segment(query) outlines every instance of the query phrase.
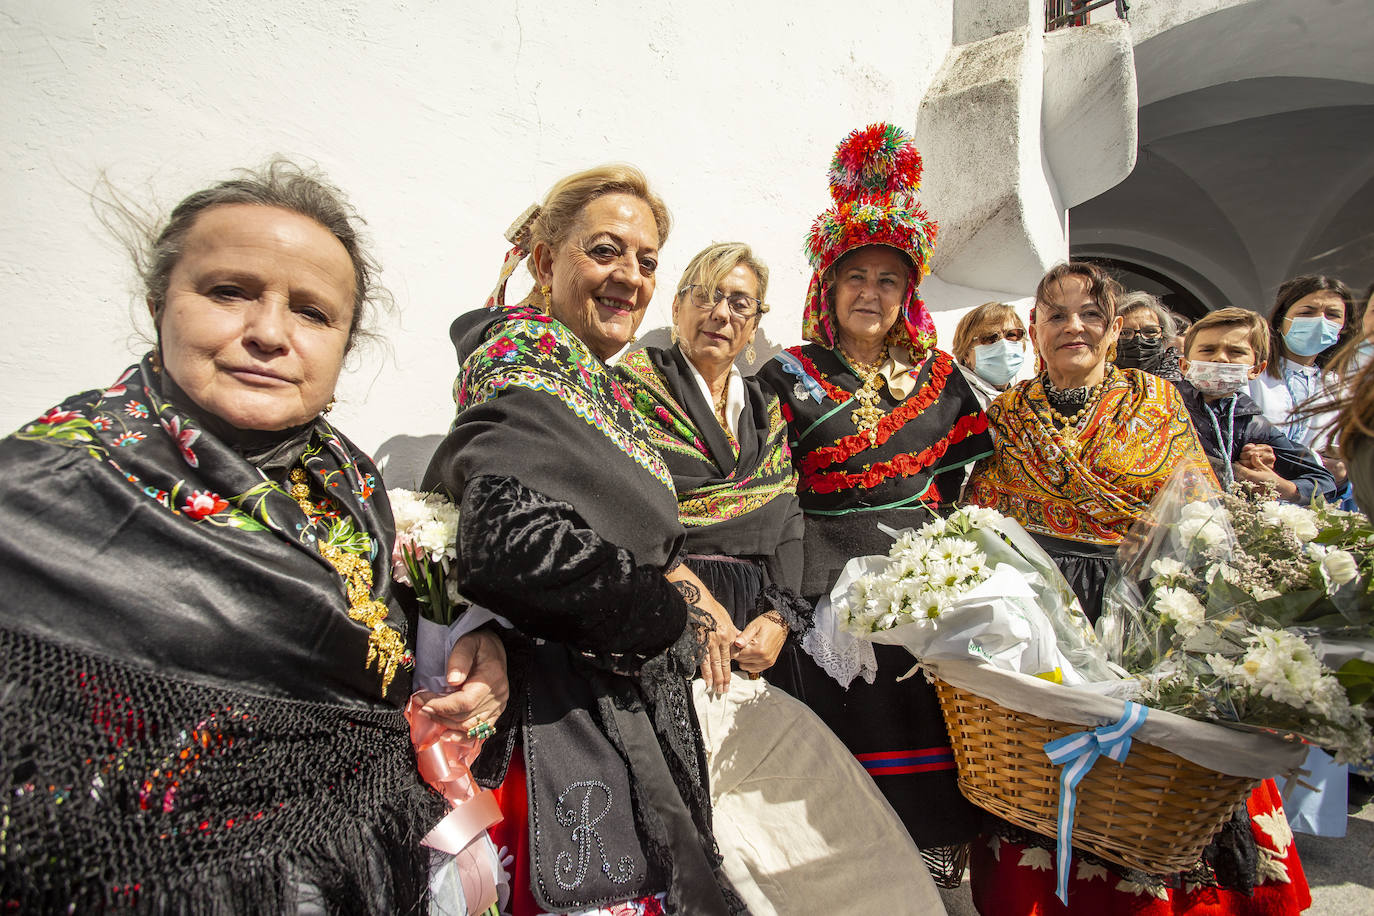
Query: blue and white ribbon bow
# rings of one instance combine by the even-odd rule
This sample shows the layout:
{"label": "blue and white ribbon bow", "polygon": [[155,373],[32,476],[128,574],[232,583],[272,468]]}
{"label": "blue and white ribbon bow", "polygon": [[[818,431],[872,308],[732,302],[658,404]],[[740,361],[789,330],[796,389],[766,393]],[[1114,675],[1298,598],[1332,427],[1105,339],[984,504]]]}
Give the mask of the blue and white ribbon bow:
{"label": "blue and white ribbon bow", "polygon": [[1057,821],[1056,865],[1058,873],[1057,896],[1067,907],[1067,893],[1072,853],[1072,837],[1076,804],[1076,789],[1079,782],[1091,769],[1099,756],[1104,754],[1118,763],[1124,762],[1129,753],[1133,734],[1146,719],[1148,708],[1128,701],[1120,719],[1114,724],[1066,736],[1044,744],[1043,748],[1053,764],[1062,766]]}
{"label": "blue and white ribbon bow", "polygon": [[[781,365],[784,371],[798,379],[797,384],[819,404],[824,398],[824,391],[819,382],[807,373],[800,360],[792,354],[784,351],[775,356]],[[796,393],[801,397],[801,390]]]}

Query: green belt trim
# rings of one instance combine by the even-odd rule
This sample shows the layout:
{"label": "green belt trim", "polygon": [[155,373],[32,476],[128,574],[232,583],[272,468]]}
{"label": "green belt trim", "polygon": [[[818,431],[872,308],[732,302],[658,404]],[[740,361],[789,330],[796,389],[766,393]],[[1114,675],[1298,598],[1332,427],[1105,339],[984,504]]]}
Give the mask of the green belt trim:
{"label": "green belt trim", "polygon": [[[868,506],[839,510],[827,510],[805,509],[804,514],[809,515],[833,517],[864,512],[871,512],[903,507],[920,500],[924,493],[924,491],[905,498],[882,506]],[[938,468],[931,472],[931,477],[965,466],[993,454],[993,450],[989,450],[983,453],[972,456],[955,464]]]}

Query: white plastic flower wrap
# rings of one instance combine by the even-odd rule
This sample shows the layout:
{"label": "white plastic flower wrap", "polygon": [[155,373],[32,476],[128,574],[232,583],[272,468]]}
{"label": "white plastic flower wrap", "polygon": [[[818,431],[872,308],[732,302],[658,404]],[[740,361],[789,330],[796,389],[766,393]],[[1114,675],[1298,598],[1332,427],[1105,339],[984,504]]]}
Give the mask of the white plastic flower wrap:
{"label": "white plastic flower wrap", "polygon": [[1309,508],[1278,502],[1272,491],[1241,484],[1211,499],[1196,499],[1196,490],[1172,481],[1161,493],[1120,554],[1120,568],[1109,581],[1098,632],[1113,659],[1141,679],[1142,702],[1190,717],[1297,734],[1334,751],[1341,760],[1366,760],[1372,751],[1366,704],[1374,693],[1374,667],[1357,659],[1333,660],[1333,666],[1349,665],[1339,676],[1321,662],[1330,642],[1370,637],[1374,600],[1369,590],[1373,531],[1362,514],[1339,511],[1320,502]]}
{"label": "white plastic flower wrap", "polygon": [[1016,522],[991,509],[966,507],[915,530],[892,532],[897,540],[887,556],[858,557],[848,563],[830,596],[829,609],[841,630],[858,640],[904,646],[919,661],[978,658],[1001,668],[1073,685],[1116,677],[1069,587],[1050,558]]}

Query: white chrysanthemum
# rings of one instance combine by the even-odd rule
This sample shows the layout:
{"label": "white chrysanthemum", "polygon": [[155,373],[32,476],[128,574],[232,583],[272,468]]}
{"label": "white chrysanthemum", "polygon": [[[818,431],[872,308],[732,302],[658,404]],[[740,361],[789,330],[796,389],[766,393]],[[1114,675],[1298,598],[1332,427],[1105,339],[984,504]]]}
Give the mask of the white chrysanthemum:
{"label": "white chrysanthemum", "polygon": [[971,528],[980,529],[994,528],[1004,517],[994,509],[977,506],[967,506],[960,509],[956,514],[962,517]]}
{"label": "white chrysanthemum", "polygon": [[928,538],[937,538],[945,534],[948,526],[944,518],[937,516],[918,530],[919,537]]}
{"label": "white chrysanthemum", "polygon": [[1300,543],[1307,543],[1316,537],[1320,531],[1315,513],[1307,509],[1296,505],[1274,501],[1267,501],[1259,506],[1259,515],[1262,522],[1271,527],[1284,529]]}
{"label": "white chrysanthemum", "polygon": [[1155,608],[1164,619],[1170,620],[1179,634],[1186,638],[1194,634],[1202,625],[1205,615],[1205,608],[1192,593],[1180,588],[1171,588],[1165,587],[1157,590],[1154,595]]}
{"label": "white chrysanthemum", "polygon": [[1172,584],[1187,572],[1183,563],[1173,558],[1161,558],[1154,561],[1151,565],[1151,570],[1154,575],[1152,581],[1156,586]]}

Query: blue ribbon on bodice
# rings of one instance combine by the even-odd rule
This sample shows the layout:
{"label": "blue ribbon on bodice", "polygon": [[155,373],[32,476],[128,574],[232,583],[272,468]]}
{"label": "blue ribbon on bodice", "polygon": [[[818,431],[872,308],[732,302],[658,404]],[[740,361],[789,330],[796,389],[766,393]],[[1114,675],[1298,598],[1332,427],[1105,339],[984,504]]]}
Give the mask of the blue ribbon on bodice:
{"label": "blue ribbon on bodice", "polygon": [[1067,894],[1072,852],[1072,836],[1076,803],[1076,790],[1080,781],[1091,769],[1100,756],[1104,755],[1121,764],[1129,754],[1133,734],[1146,719],[1149,708],[1127,701],[1121,718],[1114,724],[1072,734],[1046,743],[1043,747],[1053,765],[1062,766],[1057,821],[1056,865],[1058,874],[1056,895],[1067,906]]}
{"label": "blue ribbon on bodice", "polygon": [[817,404],[824,400],[825,392],[819,382],[806,372],[799,358],[784,350],[775,356],[785,372],[796,377],[798,382]]}

